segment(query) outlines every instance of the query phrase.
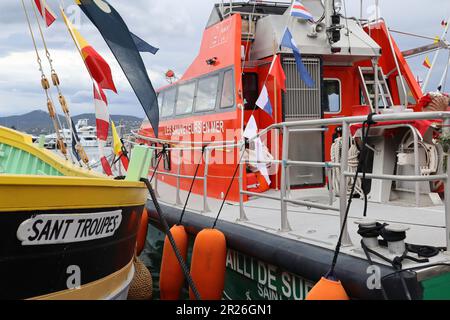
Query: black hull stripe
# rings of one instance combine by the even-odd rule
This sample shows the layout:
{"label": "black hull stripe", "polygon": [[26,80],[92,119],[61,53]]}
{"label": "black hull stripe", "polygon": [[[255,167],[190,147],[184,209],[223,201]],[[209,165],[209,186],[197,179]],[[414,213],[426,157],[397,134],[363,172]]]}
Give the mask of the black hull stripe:
{"label": "black hull stripe", "polygon": [[[216,227],[225,234],[229,248],[243,253],[279,267],[286,271],[293,273],[308,280],[316,282],[329,271],[330,265],[333,258],[333,251],[328,249],[274,235],[263,231],[250,228],[242,225],[219,220]],[[369,264],[366,260],[340,253],[336,270],[337,277],[344,283],[347,292],[353,299],[383,299],[381,291],[368,289],[366,282],[368,277],[367,270]],[[183,220],[183,224],[189,233],[194,235],[206,227],[210,229],[215,219],[186,211]],[[163,212],[170,225],[177,224],[182,210],[161,204]],[[152,202],[148,200],[147,205],[152,224],[160,228],[156,211]],[[384,265],[379,265],[382,276],[391,273],[393,269]]]}
{"label": "black hull stripe", "polygon": [[104,278],[124,268],[133,258],[135,249],[135,242],[143,206],[128,207],[119,208],[122,212],[122,221],[114,235],[106,238],[73,243],[30,246],[22,246],[16,235],[17,228],[24,221],[37,214],[56,214],[95,213],[118,210],[118,208],[113,208],[74,210],[4,213],[0,214],[0,273],[2,277],[0,295],[0,299],[25,299],[61,291],[67,290],[67,280],[70,275],[66,272],[68,267],[74,265],[79,267],[81,271],[81,286]]}

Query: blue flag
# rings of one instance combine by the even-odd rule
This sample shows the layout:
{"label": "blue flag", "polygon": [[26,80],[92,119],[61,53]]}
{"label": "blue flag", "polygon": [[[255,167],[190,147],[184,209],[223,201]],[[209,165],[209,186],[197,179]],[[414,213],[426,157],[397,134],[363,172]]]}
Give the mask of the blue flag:
{"label": "blue flag", "polygon": [[153,54],[154,55],[158,52],[159,48],[157,48],[149,44],[145,41],[133,33],[131,31],[130,33],[136,45],[137,49],[141,52],[148,52]]}
{"label": "blue flag", "polygon": [[301,53],[298,47],[293,38],[291,33],[287,27],[286,30],[284,34],[282,39],[281,46],[284,47],[289,48],[293,50],[294,56],[296,61],[297,69],[299,73],[301,78],[305,83],[307,87],[314,87],[315,85],[314,81],[307,70],[302,61]]}

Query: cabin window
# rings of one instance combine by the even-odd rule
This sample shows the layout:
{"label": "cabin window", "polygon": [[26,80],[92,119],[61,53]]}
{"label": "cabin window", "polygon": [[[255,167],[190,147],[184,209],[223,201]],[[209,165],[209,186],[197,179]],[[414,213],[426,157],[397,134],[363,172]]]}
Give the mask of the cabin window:
{"label": "cabin window", "polygon": [[195,95],[196,82],[190,82],[192,83],[185,84],[180,86],[178,90],[178,96],[176,104],[176,114],[179,115],[191,113],[193,108],[193,104]]}
{"label": "cabin window", "polygon": [[234,89],[233,70],[229,70],[224,73],[223,84],[220,107],[225,108],[234,106]]}
{"label": "cabin window", "polygon": [[172,88],[164,92],[164,97],[161,116],[164,117],[172,116],[174,112],[174,108],[176,97],[176,88]]}
{"label": "cabin window", "polygon": [[325,79],[324,82],[324,102],[323,104],[324,108],[324,112],[333,113],[339,113],[341,110],[341,85],[339,80],[335,79]]}
{"label": "cabin window", "polygon": [[214,110],[216,105],[217,94],[219,81],[219,74],[207,77],[200,79],[198,83],[198,87],[196,103],[195,111],[198,112]]}

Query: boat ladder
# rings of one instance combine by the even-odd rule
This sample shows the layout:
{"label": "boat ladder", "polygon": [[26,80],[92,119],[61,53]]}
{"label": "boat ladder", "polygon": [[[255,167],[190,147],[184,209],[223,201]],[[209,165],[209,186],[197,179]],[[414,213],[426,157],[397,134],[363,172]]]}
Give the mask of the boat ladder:
{"label": "boat ladder", "polygon": [[[361,85],[361,87],[366,104],[368,104],[372,110],[374,109],[375,89],[375,73],[373,67],[358,67]],[[393,106],[393,100],[387,83],[386,78],[380,66],[377,67],[378,86],[379,90],[378,89],[380,100],[379,105],[383,108],[389,108]]]}

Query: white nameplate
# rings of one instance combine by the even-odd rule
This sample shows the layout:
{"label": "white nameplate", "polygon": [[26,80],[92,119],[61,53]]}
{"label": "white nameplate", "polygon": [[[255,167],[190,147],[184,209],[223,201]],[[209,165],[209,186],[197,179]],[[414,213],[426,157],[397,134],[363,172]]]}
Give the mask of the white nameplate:
{"label": "white nameplate", "polygon": [[122,217],[121,210],[90,214],[57,214],[51,215],[47,214],[41,215],[37,215],[32,218],[22,222],[17,231],[17,238],[21,241],[23,246],[34,245],[42,245],[68,243],[80,242],[104,238],[112,236],[119,227],[121,223]]}

